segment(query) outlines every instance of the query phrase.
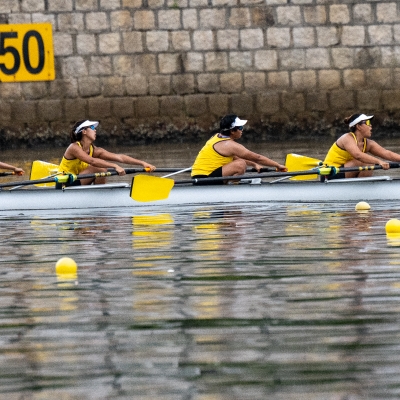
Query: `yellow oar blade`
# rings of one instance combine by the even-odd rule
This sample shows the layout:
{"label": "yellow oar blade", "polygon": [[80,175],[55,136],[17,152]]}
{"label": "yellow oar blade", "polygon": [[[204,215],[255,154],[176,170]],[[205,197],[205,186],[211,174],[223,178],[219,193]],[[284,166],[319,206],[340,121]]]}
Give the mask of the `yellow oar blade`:
{"label": "yellow oar blade", "polygon": [[[46,178],[58,172],[58,165],[50,163],[43,161],[37,160],[32,162],[32,164],[30,176],[30,180],[36,180]],[[56,183],[52,182],[51,183],[37,184],[35,185],[38,186],[47,187],[51,187],[55,185],[55,184]]]}
{"label": "yellow oar blade", "polygon": [[[289,172],[298,171],[309,170],[316,167],[320,165],[321,160],[305,156],[294,154],[287,154],[285,165]],[[319,175],[315,174],[316,175],[310,175],[296,176],[289,179],[296,180],[310,180],[317,179]]]}
{"label": "yellow oar blade", "polygon": [[173,179],[158,177],[147,175],[136,175],[132,181],[131,194],[131,198],[136,201],[143,202],[162,200],[168,198],[170,192],[174,185],[174,181]]}

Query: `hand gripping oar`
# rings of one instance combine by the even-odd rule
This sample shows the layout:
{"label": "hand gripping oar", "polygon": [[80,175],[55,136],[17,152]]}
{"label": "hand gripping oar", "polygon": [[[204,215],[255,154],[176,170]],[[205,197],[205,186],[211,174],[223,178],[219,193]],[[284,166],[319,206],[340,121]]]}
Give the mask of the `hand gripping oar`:
{"label": "hand gripping oar", "polygon": [[0,172],[0,176],[5,176],[14,175],[17,173],[13,172]]}
{"label": "hand gripping oar", "polygon": [[[118,175],[117,171],[113,169],[110,169],[106,172],[102,172],[90,174],[75,175],[73,174],[62,174],[55,176],[41,179],[24,181],[12,182],[0,184],[0,188],[18,186],[23,186],[40,184],[53,182],[54,183],[71,183],[77,180],[85,179],[89,179],[103,177],[107,177],[115,175]],[[126,168],[125,171],[126,174],[132,174],[136,173],[149,172],[149,169],[139,168]],[[169,172],[172,170],[169,168],[163,168],[162,171],[165,172]]]}
{"label": "hand gripping oar", "polygon": [[[219,182],[223,181],[232,180],[259,178],[291,177],[305,175],[320,175],[324,176],[333,175],[343,172],[352,172],[379,169],[384,169],[379,165],[373,165],[369,166],[351,167],[346,168],[330,167],[318,167],[306,171],[278,172],[253,174],[230,176],[192,179],[174,181],[173,179],[157,177],[148,175],[138,175],[133,178],[130,196],[133,200],[142,202],[163,200],[167,198],[174,185],[183,184],[193,184]],[[391,168],[400,168],[400,163],[389,163]]]}

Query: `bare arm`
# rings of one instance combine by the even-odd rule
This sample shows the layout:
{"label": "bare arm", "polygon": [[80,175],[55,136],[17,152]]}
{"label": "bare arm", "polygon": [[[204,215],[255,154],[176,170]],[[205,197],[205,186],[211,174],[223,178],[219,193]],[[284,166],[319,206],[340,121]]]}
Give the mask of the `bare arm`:
{"label": "bare arm", "polygon": [[0,168],[9,170],[13,171],[19,175],[23,175],[24,174],[24,170],[20,168],[14,166],[3,162],[0,162]]}
{"label": "bare arm", "polygon": [[392,151],[388,150],[384,148],[374,141],[372,140],[368,140],[368,151],[372,154],[379,157],[383,158],[383,159],[392,161],[396,162],[400,162],[400,155]]}
{"label": "bare arm", "polygon": [[132,165],[140,165],[144,168],[148,168],[151,171],[155,171],[156,167],[144,161],[130,157],[130,156],[123,154],[118,154],[107,151],[104,149],[97,147],[95,149],[94,155],[99,158],[106,160],[112,161],[116,161],[122,163]]}

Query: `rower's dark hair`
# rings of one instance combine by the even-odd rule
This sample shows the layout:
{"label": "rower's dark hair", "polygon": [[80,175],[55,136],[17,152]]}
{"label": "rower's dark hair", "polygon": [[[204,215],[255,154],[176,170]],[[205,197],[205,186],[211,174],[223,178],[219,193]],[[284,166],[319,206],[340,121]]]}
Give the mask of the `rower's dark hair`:
{"label": "rower's dark hair", "polygon": [[225,131],[230,130],[232,125],[237,117],[237,115],[233,114],[228,114],[221,119],[220,124],[220,129],[221,131]]}
{"label": "rower's dark hair", "polygon": [[70,137],[71,143],[74,143],[81,140],[82,138],[82,130],[85,128],[83,128],[77,133],[75,133],[76,128],[81,124],[87,120],[85,118],[84,120],[80,120],[75,123],[70,133]]}
{"label": "rower's dark hair", "polygon": [[[362,113],[358,113],[354,114],[350,115],[352,116],[347,117],[344,119],[344,123],[346,123],[348,125],[353,121],[358,118],[361,114]],[[350,129],[351,132],[355,132],[356,128],[357,125],[352,126]]]}

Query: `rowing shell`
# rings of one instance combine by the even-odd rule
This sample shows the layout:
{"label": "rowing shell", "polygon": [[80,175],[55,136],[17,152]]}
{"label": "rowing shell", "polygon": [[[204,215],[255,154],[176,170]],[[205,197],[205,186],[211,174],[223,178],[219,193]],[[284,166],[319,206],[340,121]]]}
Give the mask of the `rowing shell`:
{"label": "rowing shell", "polygon": [[12,213],[30,214],[40,211],[45,211],[48,215],[68,214],[72,215],[93,210],[122,210],[130,212],[144,207],[155,206],[164,207],[170,205],[208,205],[228,203],[232,204],[245,203],[288,202],[347,202],[400,200],[400,179],[393,179],[387,176],[380,177],[334,180],[324,183],[316,181],[294,181],[264,182],[257,184],[249,182],[232,185],[210,186],[177,185],[171,191],[168,198],[164,200],[151,202],[138,202],[131,199],[130,194],[130,185],[123,183],[87,186],[70,187],[63,190],[58,190],[51,188],[27,188],[0,191],[0,215]]}

